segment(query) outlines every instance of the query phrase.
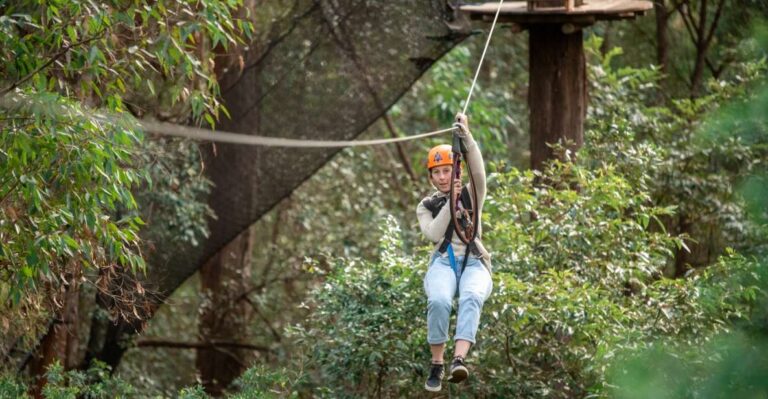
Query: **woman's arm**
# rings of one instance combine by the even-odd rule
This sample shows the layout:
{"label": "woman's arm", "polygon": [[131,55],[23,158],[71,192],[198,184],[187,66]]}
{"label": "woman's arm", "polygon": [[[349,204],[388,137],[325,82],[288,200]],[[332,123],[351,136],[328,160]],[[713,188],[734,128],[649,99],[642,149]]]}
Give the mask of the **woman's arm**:
{"label": "woman's arm", "polygon": [[459,127],[459,134],[463,139],[467,150],[466,161],[471,172],[478,198],[479,204],[478,209],[482,207],[486,194],[486,176],[483,158],[476,141],[474,139],[468,127],[466,115],[460,114],[457,117],[457,124]]}
{"label": "woman's arm", "polygon": [[422,200],[417,207],[417,216],[421,230],[427,239],[435,243],[440,242],[444,236],[448,226],[451,220],[450,215],[450,207],[447,203],[433,219],[431,211],[424,206]]}

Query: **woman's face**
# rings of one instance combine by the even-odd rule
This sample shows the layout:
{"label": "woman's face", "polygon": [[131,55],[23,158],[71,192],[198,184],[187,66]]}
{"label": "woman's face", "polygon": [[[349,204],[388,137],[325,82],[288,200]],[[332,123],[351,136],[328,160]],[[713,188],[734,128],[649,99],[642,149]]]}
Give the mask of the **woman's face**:
{"label": "woman's face", "polygon": [[444,165],[435,167],[430,170],[430,178],[433,185],[440,191],[445,193],[450,191],[452,179],[452,165]]}

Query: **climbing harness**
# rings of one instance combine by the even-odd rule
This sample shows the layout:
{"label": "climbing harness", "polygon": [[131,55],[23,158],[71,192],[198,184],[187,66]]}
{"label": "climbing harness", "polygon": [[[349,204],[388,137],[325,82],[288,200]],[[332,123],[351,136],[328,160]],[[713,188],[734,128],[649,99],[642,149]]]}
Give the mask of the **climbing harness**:
{"label": "climbing harness", "polygon": [[[468,246],[465,256],[465,260],[462,264],[462,268],[457,267],[455,255],[451,244],[453,236],[456,230],[456,224],[452,221],[447,227],[442,241],[435,254],[443,254],[447,253],[448,255],[452,270],[458,279],[463,272],[469,252],[475,248]],[[459,196],[458,202],[462,207],[460,218],[459,225],[464,226],[468,224],[472,224],[476,225],[477,221],[472,221],[473,209],[473,202],[470,196],[470,190],[464,185]],[[434,219],[443,207],[447,205],[450,197],[434,197],[423,201],[424,207],[430,211]]]}
{"label": "climbing harness", "polygon": [[[471,192],[471,198],[468,200],[459,196],[454,196],[454,186],[451,184],[451,191],[449,196],[451,209],[450,209],[452,220],[451,224],[457,235],[466,246],[466,250],[459,275],[463,274],[465,268],[469,257],[475,248],[475,240],[477,237],[479,222],[478,217],[479,213],[477,209],[473,209],[478,203],[476,187],[469,163],[467,162],[467,169],[469,176]],[[466,147],[461,137],[456,133],[454,133],[452,150],[454,155],[453,174],[454,178],[460,178],[462,156],[466,159],[467,151]]]}

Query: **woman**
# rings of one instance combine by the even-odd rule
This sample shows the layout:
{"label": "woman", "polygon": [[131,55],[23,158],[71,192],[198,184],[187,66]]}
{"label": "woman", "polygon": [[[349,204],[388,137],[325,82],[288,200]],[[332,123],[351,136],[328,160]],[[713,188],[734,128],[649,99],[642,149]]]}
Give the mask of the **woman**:
{"label": "woman", "polygon": [[[430,181],[437,191],[420,202],[417,208],[417,215],[421,230],[429,240],[436,243],[435,251],[424,279],[424,287],[428,300],[427,329],[432,358],[429,376],[425,384],[426,390],[434,392],[440,391],[444,370],[443,355],[448,338],[448,325],[454,297],[458,291],[458,310],[454,354],[450,369],[450,382],[460,382],[468,377],[468,370],[465,364],[465,359],[470,347],[474,343],[482,307],[492,290],[490,255],[480,241],[481,226],[476,226],[478,233],[473,245],[474,249],[467,254],[467,247],[455,233],[451,236],[450,245],[442,246],[444,253],[438,250],[445,239],[448,227],[451,223],[450,206],[447,201],[453,183],[455,196],[460,196],[463,188],[461,179],[456,179],[452,173],[453,156],[450,145],[440,145],[429,151],[427,165]],[[477,204],[471,203],[471,209],[479,213],[476,220],[480,220],[486,192],[486,178],[482,156],[468,128],[466,115],[458,114],[457,121],[458,134],[464,142],[467,150],[466,161],[471,172],[477,195]],[[464,267],[462,271],[465,256],[469,256]],[[466,186],[467,191],[472,192],[471,185]],[[467,196],[465,191],[465,206]]]}

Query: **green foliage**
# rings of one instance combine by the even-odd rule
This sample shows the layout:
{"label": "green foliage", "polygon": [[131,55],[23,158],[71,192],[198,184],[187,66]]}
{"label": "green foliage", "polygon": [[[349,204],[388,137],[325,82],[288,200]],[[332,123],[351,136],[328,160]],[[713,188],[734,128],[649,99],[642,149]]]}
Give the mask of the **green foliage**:
{"label": "green foliage", "polygon": [[[684,212],[702,223],[749,232],[741,198],[732,188],[761,158],[752,142],[700,140],[707,117],[733,98],[751,98],[750,86],[765,72],[760,62],[738,65],[745,73],[715,86],[710,97],[672,102],[672,107],[655,106],[659,73],[654,69],[612,66],[621,50],[599,53],[600,42],[594,38],[589,41],[592,88],[587,143],[577,157],[558,148],[571,163],[555,162],[542,172],[511,170],[489,176],[489,197],[486,203],[484,241],[493,253],[495,291],[484,307],[480,338],[469,359],[474,374],[466,386],[452,390],[461,397],[608,397],[613,395],[610,370],[620,367],[628,353],[637,353],[660,339],[677,348],[686,343],[704,348],[713,336],[749,322],[762,302],[765,277],[757,273],[759,264],[733,251],[727,252],[709,268],[688,273],[685,279],[667,279],[663,274],[694,241],[673,222]],[[363,261],[339,258],[315,270],[333,269],[306,301],[309,320],[292,329],[293,356],[286,363],[305,372],[309,379],[289,384],[279,392],[332,397],[359,396],[416,397],[422,394],[423,372],[429,357],[424,337],[424,301],[421,285],[427,253],[403,256],[398,248],[412,244],[391,239],[406,235],[392,231],[385,234],[376,261]],[[458,104],[453,75],[464,75],[451,68],[422,90],[432,90],[438,104]],[[450,120],[449,106],[434,108],[434,117]],[[745,243],[726,234],[719,247]],[[728,220],[746,223],[741,225],[726,224]],[[483,129],[474,129],[484,138]]]}
{"label": "green foliage", "polygon": [[[605,382],[605,370],[620,350],[641,346],[657,337],[672,336],[692,342],[703,342],[710,333],[720,331],[733,320],[746,318],[755,302],[741,295],[750,284],[736,284],[729,274],[740,270],[722,265],[719,275],[681,280],[661,279],[661,272],[673,255],[672,250],[682,243],[662,230],[649,227],[672,210],[650,206],[649,193],[638,186],[632,186],[609,165],[591,171],[579,165],[554,162],[536,184],[533,173],[512,172],[497,178],[498,185],[489,201],[486,240],[490,248],[504,248],[495,259],[497,288],[483,311],[492,317],[482,328],[486,339],[475,349],[479,364],[505,365],[480,370],[481,375],[473,386],[476,395],[513,390],[521,397],[539,396],[570,397],[602,392]],[[753,263],[743,267],[745,275],[756,267]]]}
{"label": "green foliage", "polygon": [[295,371],[284,368],[275,369],[267,366],[256,366],[247,370],[234,384],[237,392],[228,397],[235,399],[261,399],[284,398],[299,398],[298,393],[291,390],[295,387],[301,385],[303,376],[300,371]]}
{"label": "green foliage", "polygon": [[6,375],[2,375],[0,378],[0,398],[5,399],[26,399],[30,396],[27,395],[27,387],[22,383],[17,380]]}
{"label": "green foliage", "polygon": [[489,248],[500,248],[494,260],[497,289],[484,309],[494,318],[483,327],[487,338],[477,348],[479,361],[485,364],[502,364],[506,366],[489,371],[488,382],[477,384],[478,393],[490,388],[491,392],[501,388],[494,381],[507,389],[514,389],[521,397],[552,395],[558,396],[583,395],[594,383],[609,348],[644,336],[642,323],[648,312],[641,300],[633,300],[633,295],[646,295],[646,285],[657,279],[679,240],[648,228],[661,215],[668,214],[671,210],[650,206],[648,193],[633,185],[608,165],[592,171],[577,164],[554,162],[544,173],[513,171],[496,177],[491,197],[486,203],[486,241]]}
{"label": "green foliage", "polygon": [[[403,257],[399,230],[391,219],[385,222],[386,230],[381,243],[381,262],[337,259],[339,263],[320,286],[313,292],[308,324],[294,327],[292,333],[306,355],[314,372],[310,374],[316,385],[326,388],[328,397],[370,397],[386,391],[392,397],[396,393],[405,394],[418,384],[414,373],[423,374],[425,365],[423,361],[428,355],[424,329],[413,330],[415,326],[425,324],[421,275],[419,265],[413,258]],[[333,385],[326,386],[322,381],[334,381]]]}
{"label": "green foliage", "polygon": [[721,314],[725,319],[740,320],[735,331],[724,332],[708,339],[692,341],[686,340],[661,339],[644,351],[626,351],[609,371],[613,397],[625,398],[656,397],[663,398],[695,398],[764,397],[768,392],[764,377],[768,370],[764,355],[766,348],[766,313],[768,277],[764,263],[733,254],[727,258],[721,258],[718,264],[709,268],[694,286],[696,298],[700,308],[708,312]]}
{"label": "green foliage", "polygon": [[640,186],[632,185],[610,165],[602,165],[593,171],[577,164],[554,161],[545,173],[513,171],[507,174],[498,175],[494,181],[494,192],[487,202],[488,245],[493,248],[510,248],[499,252],[496,270],[507,271],[511,268],[529,273],[551,269],[572,271],[584,279],[607,274],[612,281],[605,281],[608,286],[619,286],[631,278],[648,279],[662,268],[675,245],[681,245],[678,240],[669,236],[666,232],[649,229],[651,223],[657,224],[659,216],[671,214],[672,210],[653,206],[648,193]]}
{"label": "green foliage", "polygon": [[140,206],[142,218],[148,226],[142,233],[142,237],[147,243],[151,254],[157,243],[162,243],[163,253],[157,253],[160,262],[165,261],[167,256],[175,252],[172,248],[184,245],[198,246],[201,239],[207,238],[209,233],[206,221],[215,217],[213,210],[207,205],[207,196],[213,184],[203,173],[202,163],[196,143],[188,140],[169,139],[145,141],[138,157],[151,182],[142,186],[137,192],[137,201]]}
{"label": "green foliage", "polygon": [[[526,136],[528,116],[525,100],[528,77],[525,46],[506,30],[498,29],[495,33],[467,111],[471,127],[483,150],[484,157],[490,161],[504,161],[520,167],[525,166],[528,157]],[[419,80],[405,97],[394,106],[391,112],[396,125],[408,126],[407,131],[424,131],[453,124],[456,113],[462,110],[487,36],[483,34],[476,34],[467,39],[462,46],[458,46],[447,54]],[[446,142],[446,136],[439,139],[412,144],[418,146],[419,150],[414,152],[411,160],[418,168],[423,167],[426,153],[431,146]]]}
{"label": "green foliage", "polygon": [[205,393],[204,387],[198,385],[193,387],[189,387],[181,389],[177,397],[179,399],[205,399],[210,397]]}
{"label": "green foliage", "polygon": [[[709,265],[728,247],[754,250],[765,238],[764,231],[744,214],[743,198],[734,188],[759,165],[766,154],[764,140],[759,139],[764,127],[743,117],[761,108],[760,85],[766,73],[766,62],[760,59],[733,65],[734,74],[729,78],[711,82],[708,95],[694,99],[669,100],[669,107],[655,106],[654,98],[660,76],[657,71],[630,67],[612,68],[611,61],[621,51],[613,50],[604,55],[599,52],[600,40],[593,38],[587,46],[590,57],[591,97],[591,117],[586,136],[590,143],[579,155],[597,162],[611,164],[629,178],[632,184],[644,187],[651,193],[651,201],[663,207],[675,207],[675,215],[661,218],[666,229],[685,238],[686,247],[676,253],[676,263],[668,267],[667,274],[681,275],[692,267]],[[723,112],[733,116],[726,118],[718,118]]]}
{"label": "green foliage", "polygon": [[[657,397],[664,398],[687,398],[768,397],[768,389],[764,377],[768,371],[765,355],[768,331],[768,270],[763,246],[749,249],[759,257],[753,258],[733,255],[706,270],[705,278],[721,281],[699,292],[699,300],[706,309],[719,308],[727,318],[743,319],[736,332],[721,334],[703,345],[698,342],[673,342],[662,340],[646,351],[625,353],[627,360],[618,363],[611,372],[612,392],[619,398]],[[768,89],[762,82],[739,99],[709,115],[705,123],[703,141],[711,143],[729,140],[742,140],[764,154],[767,135],[764,103],[768,97]],[[766,230],[765,182],[766,174],[764,163],[757,163],[751,175],[746,178],[739,192],[744,200],[746,213],[764,234]],[[763,35],[762,46],[766,48],[768,36]]]}
{"label": "green foliage", "polygon": [[[73,399],[80,398],[93,399],[126,398],[136,397],[137,393],[136,389],[121,379],[110,376],[110,370],[104,363],[96,362],[88,371],[65,371],[59,362],[55,362],[48,369],[45,375],[46,383],[41,393],[45,399]],[[28,398],[26,385],[8,376],[2,376],[0,380],[0,398]]]}
{"label": "green foliage", "polygon": [[144,263],[138,248],[138,230],[143,222],[136,215],[136,203],[130,190],[141,181],[142,175],[133,168],[131,151],[139,139],[135,132],[116,126],[104,125],[88,117],[85,110],[62,98],[52,100],[69,111],[51,119],[45,114],[17,110],[3,125],[3,133],[0,137],[0,172],[4,177],[0,183],[2,198],[0,229],[0,279],[5,282],[0,288],[3,301],[9,298],[18,304],[26,292],[36,290],[42,281],[55,283],[62,276],[77,272],[73,264],[97,268],[126,267],[135,272],[143,269]]}
{"label": "green foliage", "polygon": [[763,339],[755,340],[739,334],[719,336],[705,344],[702,350],[693,350],[689,353],[680,353],[679,349],[659,344],[626,362],[623,367],[612,370],[612,380],[617,386],[611,397],[622,399],[658,398],[662,399],[695,398],[768,398],[768,387],[765,376],[768,371],[768,365],[765,354],[768,349],[768,343]]}
{"label": "green foliage", "polygon": [[44,2],[25,0],[3,5],[4,13],[0,27],[0,46],[4,62],[0,79],[8,84],[3,93],[21,87],[38,93],[53,92],[105,106],[115,111],[125,111],[124,99],[128,98],[137,104],[171,107],[178,103],[183,109],[174,110],[184,117],[190,112],[197,121],[210,120],[218,115],[221,105],[215,97],[218,91],[212,63],[200,59],[200,51],[220,46],[225,48],[237,44],[240,28],[250,33],[251,27],[234,19],[231,12],[242,3],[238,0],[220,1],[173,2],[127,1],[116,0],[100,3],[87,3],[63,1]]}
{"label": "green foliage", "polygon": [[[578,397],[588,395],[606,396],[606,372],[623,350],[641,348],[659,337],[668,337],[703,344],[711,334],[728,329],[733,322],[747,319],[761,295],[756,286],[755,264],[735,255],[699,275],[680,280],[666,280],[660,273],[681,241],[649,226],[671,210],[651,206],[648,192],[632,185],[612,167],[604,165],[593,170],[576,163],[566,164],[555,162],[535,179],[534,173],[514,171],[496,176],[488,199],[485,242],[495,250],[495,291],[485,306],[479,341],[472,353],[473,378],[461,391],[461,395],[491,397],[513,393],[517,397]],[[308,322],[291,330],[297,349],[293,361],[310,376],[308,382],[288,384],[285,392],[306,392],[333,397],[381,396],[398,397],[419,395],[429,354],[425,342],[424,297],[421,289],[426,252],[415,257],[403,256],[399,233],[390,223],[381,245],[381,261],[373,262],[337,258],[338,264],[310,296]]]}
{"label": "green foliage", "polygon": [[[0,228],[0,328],[11,336],[21,332],[7,332],[15,311],[26,317],[57,310],[63,292],[84,277],[115,303],[126,308],[119,312],[124,318],[139,314],[130,308],[144,295],[140,284],[122,284],[121,292],[111,291],[110,284],[119,275],[141,273],[145,268],[139,231],[143,217],[153,223],[149,239],[196,243],[207,232],[200,221],[211,212],[200,200],[211,185],[199,174],[200,163],[193,145],[177,141],[146,143],[130,117],[152,117],[175,121],[213,124],[223,110],[218,98],[219,90],[211,52],[232,50],[254,31],[249,23],[235,18],[234,11],[243,4],[240,0],[183,2],[114,0],[101,2],[19,0],[0,4],[0,94],[3,102],[0,111]],[[134,192],[145,207],[139,211]],[[187,178],[180,190],[178,176]],[[169,217],[157,217],[153,209]]]}
{"label": "green foliage", "polygon": [[109,367],[97,361],[91,368],[84,372],[78,371],[64,371],[60,363],[54,363],[48,370],[46,374],[47,383],[43,389],[43,396],[47,399],[74,399],[80,397],[92,399],[125,398],[130,398],[137,394],[136,389],[119,378],[111,377]]}

